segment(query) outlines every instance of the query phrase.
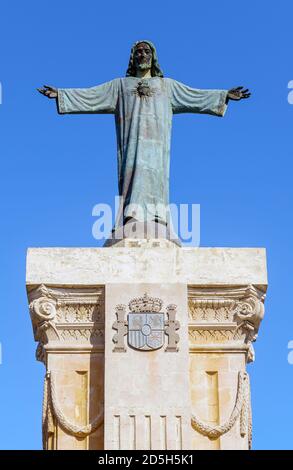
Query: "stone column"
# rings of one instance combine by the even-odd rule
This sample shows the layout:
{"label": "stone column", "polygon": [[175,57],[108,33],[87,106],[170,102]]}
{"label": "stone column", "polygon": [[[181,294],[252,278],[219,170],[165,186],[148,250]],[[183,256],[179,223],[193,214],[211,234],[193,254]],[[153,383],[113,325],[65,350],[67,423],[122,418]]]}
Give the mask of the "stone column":
{"label": "stone column", "polygon": [[43,362],[46,368],[44,388],[43,417],[43,448],[48,450],[71,449],[103,449],[104,393],[104,287],[84,288],[79,286],[62,288],[51,288],[43,284],[35,288],[28,288],[29,303],[35,339],[38,343],[36,355],[37,359]]}
{"label": "stone column", "polygon": [[57,248],[29,249],[27,260],[27,289],[35,339],[38,343],[37,356],[46,366],[43,412],[43,438],[46,449],[249,449],[251,440],[251,418],[249,376],[246,371],[246,364],[254,359],[253,347],[264,312],[263,303],[267,286],[265,249],[181,248],[166,240],[125,240],[122,245],[109,248]]}
{"label": "stone column", "polygon": [[249,377],[246,371],[246,363],[254,360],[254,351],[252,342],[256,340],[259,327],[264,314],[264,291],[250,285],[241,287],[189,287],[188,295],[189,313],[190,385],[192,403],[193,449],[251,449],[252,430]]}

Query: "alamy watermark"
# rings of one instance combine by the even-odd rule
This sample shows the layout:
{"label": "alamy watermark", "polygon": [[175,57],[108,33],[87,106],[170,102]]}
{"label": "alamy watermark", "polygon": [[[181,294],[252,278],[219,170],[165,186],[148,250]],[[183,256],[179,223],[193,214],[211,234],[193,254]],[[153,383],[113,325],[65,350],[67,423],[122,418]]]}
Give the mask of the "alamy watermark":
{"label": "alamy watermark", "polygon": [[293,340],[291,340],[288,342],[288,346],[289,352],[287,358],[288,359],[288,363],[291,365],[293,365]]}
{"label": "alamy watermark", "polygon": [[287,96],[288,102],[289,104],[293,105],[293,80],[290,80],[288,83],[288,89],[292,90],[288,93],[288,98]]}
{"label": "alamy watermark", "polygon": [[[138,221],[154,221],[161,222],[156,226],[159,226],[159,231],[162,237],[167,239],[173,236],[180,239],[183,245],[197,247],[200,245],[200,204],[169,204],[167,207],[161,204],[148,204],[142,208],[139,204],[131,204],[125,207],[123,201],[123,197],[115,196],[114,211],[109,204],[99,203],[93,207],[92,214],[96,219],[92,227],[92,235],[97,240],[102,240],[111,239],[113,226],[115,229],[115,239],[117,239],[117,229],[123,239],[123,231],[119,231],[119,227],[123,227],[125,225],[120,221],[128,218]],[[145,224],[143,234],[143,238],[152,238],[153,224]],[[139,228],[141,234],[141,224]],[[166,237],[162,236],[165,232]],[[150,229],[150,233],[146,232]]]}

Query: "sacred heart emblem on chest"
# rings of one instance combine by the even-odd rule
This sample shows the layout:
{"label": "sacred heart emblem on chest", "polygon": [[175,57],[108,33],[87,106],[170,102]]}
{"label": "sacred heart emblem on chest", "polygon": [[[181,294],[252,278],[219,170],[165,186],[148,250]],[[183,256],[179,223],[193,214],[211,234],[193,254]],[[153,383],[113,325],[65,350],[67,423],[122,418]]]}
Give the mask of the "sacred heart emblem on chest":
{"label": "sacred heart emblem on chest", "polygon": [[155,89],[151,88],[147,80],[141,80],[143,81],[139,81],[137,85],[133,90],[132,92],[137,96],[143,99],[147,99],[149,97],[153,96],[155,93]]}

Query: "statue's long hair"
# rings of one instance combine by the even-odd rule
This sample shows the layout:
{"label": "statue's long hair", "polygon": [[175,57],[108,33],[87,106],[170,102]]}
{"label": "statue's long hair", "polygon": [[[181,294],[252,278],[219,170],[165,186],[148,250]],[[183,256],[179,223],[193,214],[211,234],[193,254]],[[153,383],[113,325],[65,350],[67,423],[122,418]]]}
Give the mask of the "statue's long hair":
{"label": "statue's long hair", "polygon": [[136,69],[134,61],[134,54],[136,46],[141,43],[147,43],[150,47],[152,51],[152,64],[151,73],[152,77],[163,77],[163,73],[160,67],[158,60],[156,49],[152,42],[151,42],[147,40],[139,40],[134,43],[131,50],[130,58],[127,71],[126,72],[126,76],[136,76]]}

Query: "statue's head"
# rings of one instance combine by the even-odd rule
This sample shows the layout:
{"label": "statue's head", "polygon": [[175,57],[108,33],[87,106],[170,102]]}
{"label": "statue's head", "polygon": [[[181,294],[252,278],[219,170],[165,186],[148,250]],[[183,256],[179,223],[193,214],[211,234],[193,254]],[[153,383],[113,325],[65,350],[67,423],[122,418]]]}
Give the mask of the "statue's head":
{"label": "statue's head", "polygon": [[132,47],[131,52],[128,68],[125,76],[136,76],[138,71],[151,70],[151,76],[163,77],[162,71],[159,65],[156,51],[155,47],[150,41],[146,40],[136,41]]}

